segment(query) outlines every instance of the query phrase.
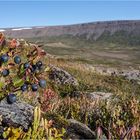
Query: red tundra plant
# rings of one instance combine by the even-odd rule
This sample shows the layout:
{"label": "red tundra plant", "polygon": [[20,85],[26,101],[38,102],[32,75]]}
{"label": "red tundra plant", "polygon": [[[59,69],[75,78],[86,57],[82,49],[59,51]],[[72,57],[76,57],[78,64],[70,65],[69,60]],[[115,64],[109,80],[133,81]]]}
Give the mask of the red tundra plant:
{"label": "red tundra plant", "polygon": [[54,100],[57,98],[57,94],[51,89],[46,89],[42,95],[41,99],[40,97],[41,101],[40,99],[41,105],[42,112],[43,111],[45,112],[51,110],[51,108],[53,105]]}

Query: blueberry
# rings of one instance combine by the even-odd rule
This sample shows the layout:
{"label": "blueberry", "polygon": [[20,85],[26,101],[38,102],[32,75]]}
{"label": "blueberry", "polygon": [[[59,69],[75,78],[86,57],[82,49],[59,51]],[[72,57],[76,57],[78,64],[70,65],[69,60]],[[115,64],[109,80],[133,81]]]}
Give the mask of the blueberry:
{"label": "blueberry", "polygon": [[38,68],[36,65],[32,65],[31,71],[33,72],[37,72],[35,71],[39,69]]}
{"label": "blueberry", "polygon": [[30,64],[28,62],[24,64],[24,69],[28,69],[30,66]]}
{"label": "blueberry", "polygon": [[42,63],[42,62],[43,61],[38,61],[36,64],[36,65],[40,70],[43,64]]}
{"label": "blueberry", "polygon": [[32,91],[37,91],[38,89],[38,85],[37,84],[33,84],[31,85]]}
{"label": "blueberry", "polygon": [[46,80],[41,79],[39,82],[39,86],[42,88],[45,88],[46,86]]}
{"label": "blueberry", "polygon": [[8,69],[4,69],[2,72],[2,74],[4,77],[8,76],[10,72],[9,71]]}
{"label": "blueberry", "polygon": [[1,56],[1,61],[5,63],[6,62],[7,62],[9,58],[8,59],[8,55],[5,54]]}
{"label": "blueberry", "polygon": [[21,86],[21,89],[23,92],[27,90],[28,89],[28,85],[26,84],[25,84]]}
{"label": "blueberry", "polygon": [[15,103],[17,99],[15,94],[11,93],[7,96],[7,102],[10,104],[14,103],[14,101]]}
{"label": "blueberry", "polygon": [[20,64],[21,62],[21,58],[19,56],[15,56],[14,59],[14,61],[16,64]]}

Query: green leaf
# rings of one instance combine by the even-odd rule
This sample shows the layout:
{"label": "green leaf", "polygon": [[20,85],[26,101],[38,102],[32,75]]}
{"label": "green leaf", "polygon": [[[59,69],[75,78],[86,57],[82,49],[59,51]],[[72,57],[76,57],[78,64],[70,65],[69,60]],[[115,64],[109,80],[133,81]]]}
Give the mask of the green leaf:
{"label": "green leaf", "polygon": [[1,90],[4,85],[4,83],[2,82],[0,82],[0,88]]}
{"label": "green leaf", "polygon": [[44,71],[46,72],[50,71],[50,67],[46,67]]}
{"label": "green leaf", "polygon": [[65,134],[66,132],[66,131],[63,127],[62,129],[62,134]]}
{"label": "green leaf", "polygon": [[28,82],[30,82],[30,77],[28,75],[26,78],[27,83]]}
{"label": "green leaf", "polygon": [[0,90],[5,84],[5,78],[1,77],[0,80]]}
{"label": "green leaf", "polygon": [[49,135],[48,140],[54,140],[54,138],[50,136]]}
{"label": "green leaf", "polygon": [[16,76],[13,80],[13,83],[15,87],[19,87],[23,85],[24,84],[24,80],[20,79],[17,77]]}
{"label": "green leaf", "polygon": [[25,71],[24,66],[22,64],[20,67],[19,73],[17,74],[22,75],[23,75]]}

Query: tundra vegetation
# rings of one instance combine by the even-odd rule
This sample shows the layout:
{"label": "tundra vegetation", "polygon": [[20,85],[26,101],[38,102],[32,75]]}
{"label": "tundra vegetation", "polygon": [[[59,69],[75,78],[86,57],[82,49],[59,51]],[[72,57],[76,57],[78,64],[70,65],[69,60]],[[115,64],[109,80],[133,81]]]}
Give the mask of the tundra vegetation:
{"label": "tundra vegetation", "polygon": [[[86,125],[95,135],[96,139],[140,139],[140,86],[135,80],[131,81],[119,76],[106,76],[100,75],[83,68],[82,65],[72,62],[59,61],[59,60],[51,57],[41,48],[22,39],[12,39],[6,38],[1,32],[0,37],[0,100],[6,99],[8,104],[13,105],[19,100],[31,105],[34,107],[34,116],[32,122],[29,126],[28,130],[23,130],[22,127],[16,127],[3,125],[3,116],[1,114],[1,125],[3,128],[0,137],[4,139],[67,139],[71,138],[68,132],[69,120],[73,119]],[[62,83],[58,83],[56,79],[52,79],[58,74],[54,76],[52,72],[52,65],[60,68],[68,72],[76,78],[77,84],[69,83],[71,82]],[[97,98],[93,99],[89,98],[88,94],[94,92],[99,92],[112,93],[111,97],[104,99]],[[59,79],[61,81],[65,75],[61,72]]]}

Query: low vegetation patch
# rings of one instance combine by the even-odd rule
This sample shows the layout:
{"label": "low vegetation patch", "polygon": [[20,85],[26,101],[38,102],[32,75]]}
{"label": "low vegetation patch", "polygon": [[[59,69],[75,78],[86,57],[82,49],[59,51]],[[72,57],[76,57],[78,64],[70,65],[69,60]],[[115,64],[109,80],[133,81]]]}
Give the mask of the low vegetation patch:
{"label": "low vegetation patch", "polygon": [[[88,126],[95,134],[97,139],[140,139],[140,85],[135,81],[131,81],[119,76],[105,76],[97,74],[88,70],[74,62],[69,62],[57,60],[54,58],[47,57],[46,52],[36,45],[20,39],[5,39],[4,35],[0,32],[0,98],[1,102],[5,97],[8,104],[13,105],[19,100],[28,104],[34,108],[33,118],[32,122],[29,126],[28,130],[23,130],[22,127],[16,127],[3,125],[3,116],[1,116],[1,121],[2,132],[0,132],[0,138],[5,139],[60,139],[67,138],[69,122],[68,124],[68,119],[74,119]],[[63,83],[58,85],[56,80],[51,80],[49,76],[52,71],[51,70],[50,64],[54,65],[68,72],[76,79],[78,83],[76,86]],[[91,99],[87,97],[87,93],[97,92],[112,93],[113,96],[107,99]],[[59,77],[60,79],[64,77]]]}

